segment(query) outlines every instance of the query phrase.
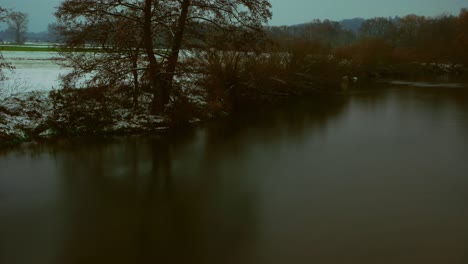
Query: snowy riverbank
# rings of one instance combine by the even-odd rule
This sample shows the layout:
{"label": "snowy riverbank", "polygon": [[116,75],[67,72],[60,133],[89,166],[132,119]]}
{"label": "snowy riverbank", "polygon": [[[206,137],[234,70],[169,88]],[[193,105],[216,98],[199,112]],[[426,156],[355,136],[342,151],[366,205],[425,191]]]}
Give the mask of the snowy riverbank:
{"label": "snowy riverbank", "polygon": [[[48,92],[28,92],[8,97],[0,101],[0,146],[9,144],[34,138],[49,137],[63,133],[59,129],[64,126],[70,126],[70,129],[76,130],[76,133],[83,132],[91,132],[85,127],[87,126],[85,114],[90,114],[98,118],[98,112],[102,111],[101,106],[92,102],[88,104],[84,102],[82,108],[93,107],[94,108],[82,113],[82,116],[71,116],[69,111],[59,112],[61,105],[54,101]],[[107,120],[101,120],[105,126],[98,128],[104,133],[122,133],[139,131],[142,132],[147,131],[162,130],[167,127],[167,119],[159,116],[153,116],[142,113],[135,114],[130,109],[111,109],[112,115],[104,117]]]}

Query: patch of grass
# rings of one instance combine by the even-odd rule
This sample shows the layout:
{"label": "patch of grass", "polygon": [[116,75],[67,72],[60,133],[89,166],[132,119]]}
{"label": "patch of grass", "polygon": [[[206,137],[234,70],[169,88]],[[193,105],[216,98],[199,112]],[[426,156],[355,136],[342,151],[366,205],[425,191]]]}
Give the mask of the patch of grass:
{"label": "patch of grass", "polygon": [[17,51],[36,52],[57,52],[62,50],[60,48],[44,46],[44,47],[35,46],[21,45],[23,46],[17,45],[0,45],[0,51]]}

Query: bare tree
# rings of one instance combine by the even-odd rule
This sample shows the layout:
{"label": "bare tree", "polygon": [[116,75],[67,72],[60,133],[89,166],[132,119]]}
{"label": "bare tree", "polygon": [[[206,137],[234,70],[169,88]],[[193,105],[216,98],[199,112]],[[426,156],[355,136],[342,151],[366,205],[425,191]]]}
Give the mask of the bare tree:
{"label": "bare tree", "polygon": [[360,36],[363,38],[373,38],[384,39],[388,41],[394,42],[397,35],[397,28],[394,22],[391,18],[377,17],[364,21],[359,30]]}
{"label": "bare tree", "polygon": [[[152,113],[162,112],[169,101],[175,76],[183,73],[180,63],[181,50],[195,45],[198,49],[228,48],[243,49],[255,46],[258,40],[264,37],[263,26],[271,16],[269,0],[161,0],[104,0],[98,1],[64,0],[56,13],[60,26],[69,46],[74,47],[86,45],[90,47],[100,48],[101,55],[87,61],[81,60],[81,65],[73,68],[80,70],[82,74],[101,67],[110,70],[120,72],[121,77],[126,74],[132,74],[135,86],[140,78],[146,80],[153,94]],[[108,75],[107,82],[111,83],[119,80],[116,75]],[[112,56],[115,65],[109,63],[108,56]],[[127,63],[123,63],[123,58],[128,59]]]}
{"label": "bare tree", "polygon": [[406,16],[402,18],[398,21],[398,34],[400,43],[398,44],[407,47],[413,47],[417,45],[417,41],[420,39],[421,31],[428,18],[412,14]]}
{"label": "bare tree", "polygon": [[14,32],[15,36],[15,42],[18,44],[23,44],[25,39],[24,36],[27,30],[28,22],[28,16],[26,13],[20,12],[10,12],[7,16],[7,25],[8,23],[10,29]]}
{"label": "bare tree", "polygon": [[7,9],[5,9],[1,7],[0,8],[0,22],[5,22],[7,18]]}
{"label": "bare tree", "polygon": [[48,26],[47,30],[48,40],[49,43],[58,43],[62,41],[58,27],[56,23],[49,23]]}
{"label": "bare tree", "polygon": [[[6,78],[5,75],[4,70],[13,70],[14,68],[11,64],[5,61],[3,56],[0,52],[0,81],[4,80]],[[7,22],[8,10],[1,7],[0,8],[0,23]]]}

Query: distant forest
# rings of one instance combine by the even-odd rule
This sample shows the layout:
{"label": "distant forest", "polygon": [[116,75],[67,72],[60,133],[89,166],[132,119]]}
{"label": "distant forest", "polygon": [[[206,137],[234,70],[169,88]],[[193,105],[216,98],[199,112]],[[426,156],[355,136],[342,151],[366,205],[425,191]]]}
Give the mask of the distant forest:
{"label": "distant forest", "polygon": [[355,61],[387,63],[392,63],[414,61],[423,62],[468,63],[468,13],[468,9],[461,9],[459,16],[445,15],[434,17],[429,17],[413,15],[409,15],[402,17],[378,17],[370,19],[355,18],[338,22],[327,20],[315,20],[309,23],[291,26],[269,27],[267,31],[270,36],[281,48],[289,50],[301,46],[310,52],[320,54],[333,54],[343,59],[349,59]]}
{"label": "distant forest", "polygon": [[[56,24],[52,23],[54,24],[49,24],[48,27],[47,31],[37,32],[26,32],[24,37],[25,37],[26,42],[32,42],[51,43],[55,43],[60,42],[61,37],[60,36],[59,32],[58,32]],[[14,32],[10,29],[6,29],[1,31],[0,32],[0,43],[3,42],[13,43],[15,40],[15,32]]]}

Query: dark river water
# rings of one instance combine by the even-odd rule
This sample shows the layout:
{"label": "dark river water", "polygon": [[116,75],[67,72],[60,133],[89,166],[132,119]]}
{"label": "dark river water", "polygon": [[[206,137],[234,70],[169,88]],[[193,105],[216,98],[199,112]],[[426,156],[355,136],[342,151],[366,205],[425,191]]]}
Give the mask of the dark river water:
{"label": "dark river water", "polygon": [[382,85],[376,90],[371,89],[331,96],[322,96],[279,107],[267,113],[258,112],[239,118],[232,118],[159,136],[84,138],[26,145],[0,152],[0,264],[144,263],[265,264],[356,263],[363,264],[468,263],[468,87],[458,85],[416,85],[395,83]]}

